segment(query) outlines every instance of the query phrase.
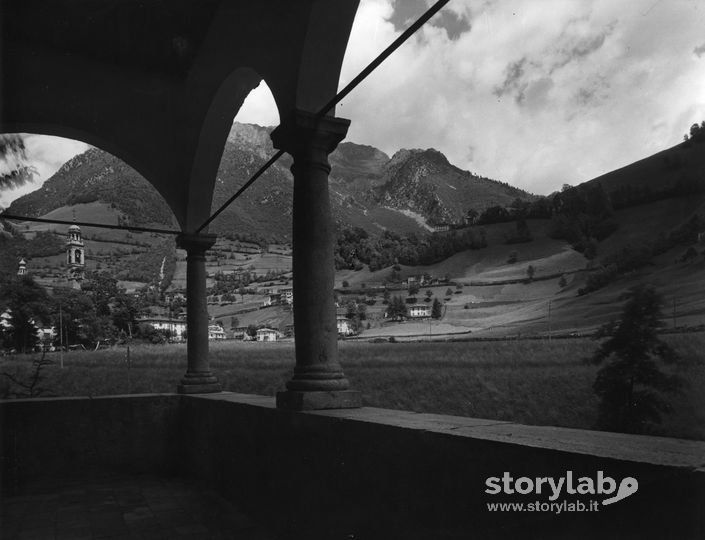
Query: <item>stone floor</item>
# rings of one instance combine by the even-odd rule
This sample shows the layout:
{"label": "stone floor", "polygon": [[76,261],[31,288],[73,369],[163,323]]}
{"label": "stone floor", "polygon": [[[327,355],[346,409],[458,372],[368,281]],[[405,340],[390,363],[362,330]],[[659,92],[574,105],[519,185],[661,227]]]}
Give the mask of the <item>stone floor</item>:
{"label": "stone floor", "polygon": [[150,476],[101,475],[88,480],[74,481],[45,481],[25,486],[21,494],[0,499],[0,538],[4,540],[34,540],[143,539],[147,540],[168,539],[225,539],[264,540],[272,537],[249,520],[247,516],[214,492],[194,489],[177,478],[161,478]]}

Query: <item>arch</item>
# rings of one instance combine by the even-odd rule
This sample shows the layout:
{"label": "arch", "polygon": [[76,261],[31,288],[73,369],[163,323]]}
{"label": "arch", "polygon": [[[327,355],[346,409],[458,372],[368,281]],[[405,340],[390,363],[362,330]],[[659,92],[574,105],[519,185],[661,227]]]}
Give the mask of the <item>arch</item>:
{"label": "arch", "polygon": [[[300,61],[297,86],[295,108],[309,112],[315,113],[336,95],[346,48],[357,8],[357,2],[318,2],[311,11]],[[335,107],[326,114],[335,117]]]}
{"label": "arch", "polygon": [[157,189],[156,185],[149,180],[151,172],[147,164],[125,151],[121,146],[90,131],[66,124],[60,125],[56,124],[32,122],[14,122],[12,123],[0,123],[0,132],[5,133],[41,135],[55,136],[80,141],[107,152],[127,164]]}
{"label": "arch", "polygon": [[188,206],[186,218],[183,228],[186,232],[194,232],[210,215],[212,198],[217,172],[225,145],[233,120],[249,93],[258,86],[263,79],[259,73],[250,67],[239,67],[231,72],[223,81],[214,95],[201,125],[199,138],[194,157],[189,180]]}
{"label": "arch", "polygon": [[[60,137],[82,142],[107,153],[121,161],[134,170],[141,179],[151,185],[170,209],[171,216],[178,220],[178,216],[175,209],[168,198],[158,184],[150,180],[146,164],[141,163],[118,145],[107,139],[102,138],[92,133],[74,126],[32,122],[11,123],[0,124],[0,132],[30,135],[43,135]],[[78,234],[73,233],[68,236],[73,240],[78,240]]]}

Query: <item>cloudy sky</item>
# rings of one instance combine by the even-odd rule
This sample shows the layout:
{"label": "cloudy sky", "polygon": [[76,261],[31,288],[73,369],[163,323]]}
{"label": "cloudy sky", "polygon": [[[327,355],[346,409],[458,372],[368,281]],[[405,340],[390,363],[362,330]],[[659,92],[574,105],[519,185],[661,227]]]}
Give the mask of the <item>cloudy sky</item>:
{"label": "cloudy sky", "polygon": [[[337,108],[337,115],[353,119],[347,140],[376,146],[391,155],[400,148],[437,148],[459,167],[544,195],[566,183],[577,184],[680,142],[693,122],[705,120],[705,2],[698,0],[451,0],[448,6],[369,77]],[[343,68],[341,88],[427,8],[428,0],[361,0]],[[85,145],[73,141],[35,136],[26,140],[28,158],[39,173],[33,185],[0,192],[0,206],[36,186]],[[277,111],[264,84],[252,93],[236,120],[276,126]]]}

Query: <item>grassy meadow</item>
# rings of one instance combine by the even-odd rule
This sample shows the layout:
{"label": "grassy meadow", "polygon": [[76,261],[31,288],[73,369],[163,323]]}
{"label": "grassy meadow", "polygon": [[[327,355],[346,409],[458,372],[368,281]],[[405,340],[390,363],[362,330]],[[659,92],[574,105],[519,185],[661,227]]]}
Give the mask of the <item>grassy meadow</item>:
{"label": "grassy meadow", "polygon": [[[593,429],[596,418],[597,400],[591,389],[597,368],[583,361],[599,344],[589,339],[563,339],[550,342],[537,340],[429,343],[340,343],[341,360],[352,387],[362,392],[365,405],[369,406],[513,421],[519,423]],[[131,346],[129,370],[125,348],[93,352],[64,353],[64,368],[60,367],[58,353],[47,354],[53,363],[43,368],[40,386],[55,396],[92,396],[130,393],[173,392],[186,368],[186,350],[184,345],[147,346]],[[294,364],[294,343],[252,343],[228,342],[211,344],[211,368],[222,383],[225,390],[273,396],[291,376]],[[681,355],[681,361],[673,369],[684,381],[680,393],[669,398],[674,410],[653,433],[658,435],[705,440],[705,356],[705,333],[665,336]],[[33,355],[0,358],[0,371],[23,381],[30,375]],[[5,397],[20,389],[4,375],[0,379],[0,396]]]}

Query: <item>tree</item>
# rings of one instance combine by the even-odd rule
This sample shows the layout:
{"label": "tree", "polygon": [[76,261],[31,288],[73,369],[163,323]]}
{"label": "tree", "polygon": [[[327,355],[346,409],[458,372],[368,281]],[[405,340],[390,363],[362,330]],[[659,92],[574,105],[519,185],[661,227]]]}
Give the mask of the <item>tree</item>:
{"label": "tree", "polygon": [[92,341],[90,332],[96,319],[95,307],[90,297],[75,289],[55,289],[53,296],[52,316],[55,328],[63,333],[63,337],[56,335],[55,345],[86,344]]}
{"label": "tree", "polygon": [[425,301],[431,301],[431,299],[433,296],[433,291],[430,289],[428,289],[425,293],[427,300]]}
{"label": "tree", "polygon": [[677,356],[670,346],[659,339],[657,331],[663,326],[661,309],[662,299],[653,288],[642,284],[632,288],[624,296],[627,300],[619,321],[613,321],[603,326],[597,334],[598,339],[607,337],[590,360],[593,364],[604,364],[598,372],[592,388],[600,399],[598,414],[598,427],[605,430],[635,433],[649,432],[652,425],[660,423],[661,413],[670,411],[670,406],[663,398],[663,394],[675,391],[678,386],[678,379],[662,371],[662,365],[670,364],[677,360]]}
{"label": "tree", "polygon": [[344,288],[348,288],[349,286],[349,282],[347,280],[343,280],[342,285]]}
{"label": "tree", "polygon": [[403,299],[399,296],[394,296],[391,300],[390,304],[387,311],[387,317],[396,320],[401,320],[405,318],[408,314],[407,308]]}
{"label": "tree", "polygon": [[527,276],[529,281],[532,281],[535,275],[536,271],[535,267],[533,265],[529,265],[526,270]]}
{"label": "tree", "polygon": [[448,288],[445,293],[446,296],[451,296],[453,293],[452,289],[450,288]]}
{"label": "tree", "polygon": [[435,298],[432,305],[431,316],[435,319],[440,319],[442,316],[442,305],[440,301],[436,298]]}
{"label": "tree", "polygon": [[417,294],[419,292],[420,288],[419,284],[417,282],[413,281],[414,282],[409,283],[408,290],[409,296],[413,296]]}
{"label": "tree", "polygon": [[565,288],[567,284],[567,280],[565,274],[563,274],[559,280],[559,282],[558,283],[561,288]]}
{"label": "tree", "polygon": [[9,313],[9,328],[2,329],[4,342],[19,351],[24,352],[31,351],[36,345],[39,339],[37,334],[38,324],[47,324],[51,322],[50,309],[50,299],[44,288],[39,285],[29,276],[24,276],[20,278],[12,278],[0,284],[0,304],[6,307]]}

